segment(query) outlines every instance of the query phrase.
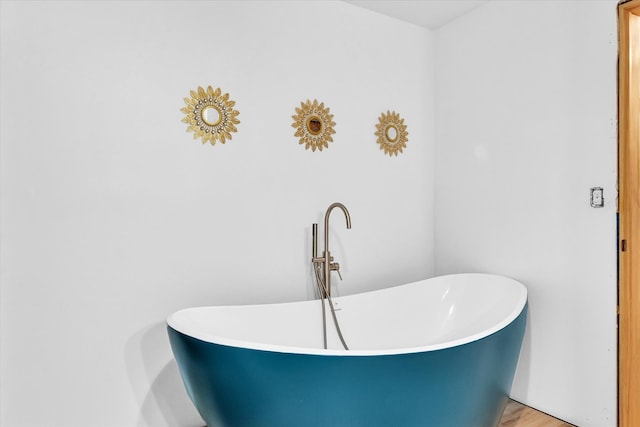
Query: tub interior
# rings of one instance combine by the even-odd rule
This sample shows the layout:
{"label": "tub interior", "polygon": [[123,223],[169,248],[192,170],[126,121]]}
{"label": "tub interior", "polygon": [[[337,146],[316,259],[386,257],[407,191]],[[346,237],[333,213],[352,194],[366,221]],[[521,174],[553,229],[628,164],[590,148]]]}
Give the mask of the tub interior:
{"label": "tub interior", "polygon": [[[517,281],[505,277],[483,274],[458,274],[427,279],[395,287],[353,295],[337,297],[333,299],[341,329],[350,349],[349,354],[392,354],[434,350],[462,344],[480,339],[504,327],[517,317],[525,307],[527,296],[526,288]],[[343,350],[335,331],[327,303],[327,323],[329,350],[323,350],[321,300],[299,302],[259,305],[215,306],[191,308],[176,312],[167,319],[168,325],[177,331],[201,340],[227,345],[266,350],[298,353],[341,354]]]}

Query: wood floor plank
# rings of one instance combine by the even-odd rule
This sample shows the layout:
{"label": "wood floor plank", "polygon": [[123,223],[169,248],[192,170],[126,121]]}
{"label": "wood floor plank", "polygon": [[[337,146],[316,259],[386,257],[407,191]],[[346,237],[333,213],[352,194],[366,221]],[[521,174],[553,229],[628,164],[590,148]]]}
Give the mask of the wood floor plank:
{"label": "wood floor plank", "polygon": [[571,424],[565,422],[549,415],[524,405],[518,402],[511,400],[506,407],[498,427],[576,427]]}

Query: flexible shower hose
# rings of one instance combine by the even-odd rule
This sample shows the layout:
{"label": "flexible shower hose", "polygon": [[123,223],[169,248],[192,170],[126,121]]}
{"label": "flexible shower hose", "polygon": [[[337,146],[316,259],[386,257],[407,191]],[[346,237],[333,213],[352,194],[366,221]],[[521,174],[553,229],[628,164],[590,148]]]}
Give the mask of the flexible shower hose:
{"label": "flexible shower hose", "polygon": [[324,348],[327,349],[327,340],[326,319],[325,300],[324,295],[326,295],[326,298],[329,302],[334,323],[337,333],[342,344],[345,350],[349,350],[347,345],[342,334],[336,314],[332,299],[325,284],[320,275],[319,269],[320,265],[314,263],[314,270],[316,278],[318,288],[322,302],[323,328],[324,344]]}

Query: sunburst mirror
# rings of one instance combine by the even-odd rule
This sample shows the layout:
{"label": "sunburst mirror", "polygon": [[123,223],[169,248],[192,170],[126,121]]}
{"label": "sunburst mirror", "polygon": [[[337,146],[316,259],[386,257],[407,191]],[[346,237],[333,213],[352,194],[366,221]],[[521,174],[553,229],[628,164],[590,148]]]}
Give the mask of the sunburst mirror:
{"label": "sunburst mirror", "polygon": [[304,144],[306,149],[323,151],[323,148],[328,148],[328,142],[333,142],[332,136],[335,132],[334,127],[336,124],[333,120],[333,116],[330,112],[329,108],[325,108],[324,103],[318,103],[317,100],[312,101],[308,100],[305,102],[301,102],[300,107],[295,109],[297,114],[293,116],[294,122],[291,126],[297,129],[294,136],[300,138],[299,144]]}
{"label": "sunburst mirror", "polygon": [[387,113],[382,113],[379,118],[379,122],[376,126],[377,130],[375,134],[378,138],[376,142],[380,145],[380,149],[390,156],[398,155],[398,152],[402,153],[408,141],[408,133],[406,130],[407,127],[404,123],[404,119],[401,118],[399,114],[394,111],[390,112],[387,109]]}
{"label": "sunburst mirror", "polygon": [[241,122],[236,118],[240,113],[232,108],[235,106],[235,101],[230,100],[228,92],[223,94],[220,88],[213,89],[212,86],[208,86],[206,90],[199,86],[197,91],[190,91],[191,98],[183,98],[186,105],[181,110],[186,116],[181,120],[189,125],[186,132],[194,132],[194,139],[201,138],[203,144],[208,142],[214,145],[218,140],[223,144],[228,140],[232,139],[231,132],[237,132],[236,125]]}

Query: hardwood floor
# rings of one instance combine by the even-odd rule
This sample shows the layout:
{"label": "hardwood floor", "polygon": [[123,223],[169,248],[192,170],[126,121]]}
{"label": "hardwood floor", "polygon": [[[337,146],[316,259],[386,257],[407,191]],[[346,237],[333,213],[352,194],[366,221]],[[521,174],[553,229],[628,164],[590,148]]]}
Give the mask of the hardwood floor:
{"label": "hardwood floor", "polygon": [[506,407],[498,427],[576,427],[571,424],[565,422],[549,415],[511,400]]}

